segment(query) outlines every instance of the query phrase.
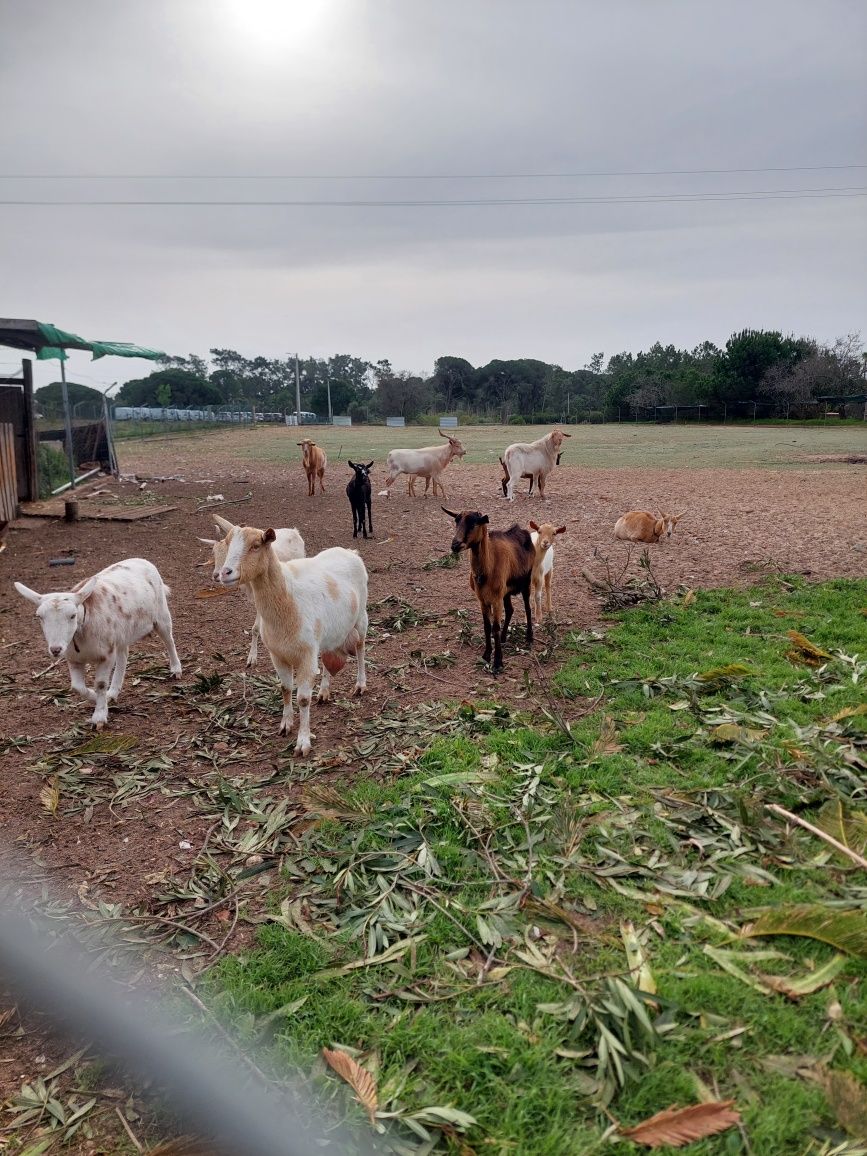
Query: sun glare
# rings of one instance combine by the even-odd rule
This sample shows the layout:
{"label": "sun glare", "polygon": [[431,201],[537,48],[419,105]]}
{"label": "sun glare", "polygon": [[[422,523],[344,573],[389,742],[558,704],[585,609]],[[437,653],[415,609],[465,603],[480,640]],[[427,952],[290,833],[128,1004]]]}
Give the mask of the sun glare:
{"label": "sun glare", "polygon": [[220,0],[220,22],[237,50],[262,54],[285,53],[309,49],[324,32],[330,23],[335,7],[335,0]]}

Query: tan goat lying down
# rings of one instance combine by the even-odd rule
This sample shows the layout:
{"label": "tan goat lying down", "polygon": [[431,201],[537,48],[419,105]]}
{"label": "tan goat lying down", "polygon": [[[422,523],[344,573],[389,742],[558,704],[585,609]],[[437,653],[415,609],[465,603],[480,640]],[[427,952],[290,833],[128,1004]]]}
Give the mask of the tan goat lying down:
{"label": "tan goat lying down", "polygon": [[675,527],[686,511],[682,510],[677,514],[662,512],[655,514],[645,511],[631,511],[619,518],[614,527],[614,535],[617,539],[634,542],[657,543],[663,536],[670,537]]}

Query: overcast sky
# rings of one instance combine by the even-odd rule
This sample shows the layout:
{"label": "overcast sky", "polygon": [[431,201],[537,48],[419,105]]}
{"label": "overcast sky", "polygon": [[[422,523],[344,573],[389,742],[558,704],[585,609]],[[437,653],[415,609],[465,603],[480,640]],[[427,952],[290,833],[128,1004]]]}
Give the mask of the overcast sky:
{"label": "overcast sky", "polygon": [[[867,168],[831,168],[867,164],[867,3],[857,0],[303,0],[0,0],[0,200],[468,200],[656,196],[866,188]],[[580,368],[594,352],[644,349],[656,339],[688,347],[750,325],[829,338],[864,327],[867,198],[824,195],[790,200],[371,206],[0,206],[0,315],[45,319],[90,337],[133,341],[182,354],[229,346],[249,355],[347,353],[427,372],[438,354],[463,355],[475,364],[525,355]],[[147,364],[71,356],[71,376],[94,384],[146,373]],[[817,165],[814,170],[676,174],[670,170],[789,169]],[[666,170],[666,175],[550,177],[538,174],[629,173]],[[37,179],[67,174],[136,177],[106,180]],[[39,367],[39,384],[56,377],[56,363]],[[12,364],[16,353],[0,347],[0,366]],[[281,173],[307,179],[251,179]],[[181,179],[202,174],[241,179]]]}

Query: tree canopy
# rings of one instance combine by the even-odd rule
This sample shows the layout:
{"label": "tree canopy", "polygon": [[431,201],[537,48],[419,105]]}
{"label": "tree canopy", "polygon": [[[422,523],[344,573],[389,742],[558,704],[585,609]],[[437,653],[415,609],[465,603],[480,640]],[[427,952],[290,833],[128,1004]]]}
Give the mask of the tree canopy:
{"label": "tree canopy", "polygon": [[[654,414],[655,407],[703,405],[709,416],[719,416],[743,403],[760,402],[768,413],[806,412],[817,396],[864,392],[864,365],[860,339],[854,334],[824,347],[811,338],[748,328],[732,335],[722,348],[706,340],[691,350],[657,342],[644,351],[594,354],[583,368],[569,369],[532,358],[495,359],[479,367],[456,355],[438,357],[430,378],[395,369],[387,358],[372,362],[346,354],[299,360],[301,408],[327,416],[329,388],[333,414],[350,414],[355,421],[399,415],[411,420],[427,412],[472,412],[490,420],[580,421]],[[115,398],[119,404],[194,407],[244,403],[260,410],[291,412],[295,407],[295,358],[246,357],[233,349],[213,348],[208,361],[196,355],[168,359],[148,377],[126,382]]]}

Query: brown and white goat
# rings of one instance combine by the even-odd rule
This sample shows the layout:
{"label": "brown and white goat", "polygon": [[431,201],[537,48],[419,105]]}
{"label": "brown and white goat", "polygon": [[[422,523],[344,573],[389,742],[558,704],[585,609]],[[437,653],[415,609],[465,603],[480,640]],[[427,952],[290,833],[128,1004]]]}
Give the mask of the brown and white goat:
{"label": "brown and white goat", "polygon": [[297,443],[302,449],[302,463],[308,480],[308,496],[313,496],[315,492],[315,482],[318,477],[320,492],[324,492],[323,478],[327,462],[325,451],[309,438]]}
{"label": "brown and white goat", "polygon": [[617,539],[634,542],[657,543],[663,536],[670,537],[675,527],[686,511],[682,510],[677,514],[662,512],[655,514],[645,511],[631,511],[619,518],[614,527],[614,535]]}
{"label": "brown and white goat", "polygon": [[556,536],[566,532],[566,526],[555,527],[552,523],[539,524],[531,520],[529,524],[535,552],[535,557],[531,582],[531,588],[537,624],[542,622],[543,598],[544,592],[545,610],[546,615],[552,615],[552,585],[554,558],[554,540]]}
{"label": "brown and white goat", "polygon": [[457,525],[451,547],[453,553],[469,550],[471,557],[470,584],[481,606],[485,632],[484,662],[489,662],[493,651],[492,673],[497,674],[503,668],[502,645],[506,640],[513,612],[512,595],[520,594],[523,598],[527,622],[526,641],[532,644],[533,636],[530,591],[535,552],[529,532],[515,524],[507,530],[488,530],[489,517],[476,511],[453,512],[441,507]]}
{"label": "brown and white goat", "polygon": [[354,655],[358,666],[354,694],[362,694],[366,688],[365,643],[368,626],[367,602],[368,574],[358,552],[335,546],[312,557],[281,563],[274,554],[275,530],[233,526],[228,531],[226,559],[219,578],[225,586],[247,585],[253,595],[263,640],[282,685],[283,707],[280,733],[290,733],[294,722],[292,694],[296,682],[300,718],[295,754],[307,755],[311,749],[310,705],[320,657],[324,668],[318,698],[322,702],[330,698],[330,677],[344,668],[348,655]]}
{"label": "brown and white goat", "polygon": [[412,476],[426,478],[425,497],[432,480],[434,484],[434,496],[438,486],[442,497],[446,496],[439,476],[455,457],[459,458],[465,455],[466,451],[459,439],[451,436],[439,430],[440,436],[447,439],[447,445],[438,445],[414,449],[399,449],[390,451],[385,459],[388,472],[385,482],[386,489],[380,492],[380,496],[388,496],[395,480],[402,473],[410,475],[409,492],[414,494],[414,480]]}
{"label": "brown and white goat", "polygon": [[[278,559],[283,562],[305,557],[306,551],[305,542],[296,528],[282,528],[275,530],[275,538],[272,549]],[[221,571],[225,562],[228,545],[226,537],[215,539],[199,538],[199,541],[211,548],[213,557],[213,580],[219,584]],[[255,666],[258,658],[258,643],[261,632],[261,625],[257,614],[251,630],[251,641],[246,663],[247,668]],[[232,528],[232,524],[218,515],[213,515],[218,532],[222,529],[226,534]]]}
{"label": "brown and white goat", "polygon": [[[524,472],[520,475],[522,479],[529,479],[530,484],[528,492],[528,498],[533,495],[534,482],[539,487],[541,487],[542,475]],[[502,457],[498,457],[504,476],[501,480],[501,485],[504,498],[508,496],[508,484],[510,480],[510,474]],[[556,457],[556,466],[560,465],[561,458],[564,451],[559,451]]]}

